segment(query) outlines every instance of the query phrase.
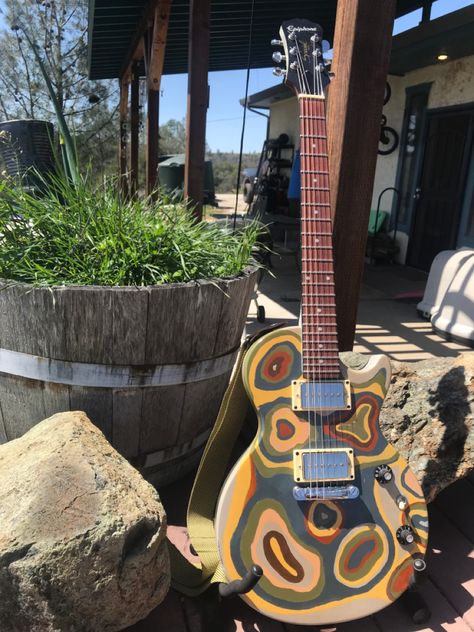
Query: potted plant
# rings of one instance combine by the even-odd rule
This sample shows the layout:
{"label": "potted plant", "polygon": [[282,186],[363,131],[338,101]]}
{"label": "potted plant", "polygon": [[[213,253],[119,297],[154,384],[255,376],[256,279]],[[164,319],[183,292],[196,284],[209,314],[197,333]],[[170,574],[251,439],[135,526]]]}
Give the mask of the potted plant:
{"label": "potted plant", "polygon": [[252,254],[259,232],[255,225],[234,235],[206,222],[196,223],[184,203],[171,203],[167,198],[123,200],[111,180],[94,187],[86,178],[52,177],[44,185],[41,199],[8,179],[0,183],[0,366],[0,440],[15,439],[45,417],[62,410],[83,409],[117,449],[159,485],[176,478],[197,461],[217,413],[232,367],[259,272],[252,264]]}

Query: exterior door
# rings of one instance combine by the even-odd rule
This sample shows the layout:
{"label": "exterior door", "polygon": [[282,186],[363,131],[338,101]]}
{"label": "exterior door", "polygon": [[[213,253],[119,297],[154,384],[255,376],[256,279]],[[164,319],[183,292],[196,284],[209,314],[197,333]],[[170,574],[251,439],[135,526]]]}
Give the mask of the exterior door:
{"label": "exterior door", "polygon": [[471,140],[471,131],[473,112],[458,112],[434,113],[428,115],[426,140],[420,181],[415,193],[416,205],[407,259],[408,264],[419,269],[428,270],[436,254],[443,250],[454,248],[456,243],[462,207],[468,157]]}

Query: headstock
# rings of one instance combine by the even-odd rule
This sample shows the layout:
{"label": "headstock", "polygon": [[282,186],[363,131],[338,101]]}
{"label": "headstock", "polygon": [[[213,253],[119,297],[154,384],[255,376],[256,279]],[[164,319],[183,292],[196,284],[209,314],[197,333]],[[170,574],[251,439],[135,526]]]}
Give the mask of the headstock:
{"label": "headstock", "polygon": [[273,60],[278,63],[285,62],[286,68],[275,68],[274,73],[285,77],[285,82],[294,89],[297,94],[310,94],[324,96],[324,89],[330,80],[323,57],[322,38],[322,30],[320,26],[305,19],[293,19],[283,23],[279,31],[281,40],[272,40],[272,45],[283,46],[284,54],[276,51],[273,55]]}

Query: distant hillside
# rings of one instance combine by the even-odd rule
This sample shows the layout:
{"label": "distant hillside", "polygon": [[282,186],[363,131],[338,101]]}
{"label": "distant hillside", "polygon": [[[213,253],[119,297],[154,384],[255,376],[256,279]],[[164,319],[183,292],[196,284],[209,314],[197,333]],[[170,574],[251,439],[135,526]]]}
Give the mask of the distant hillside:
{"label": "distant hillside", "polygon": [[[212,160],[216,192],[223,193],[235,192],[236,187],[238,163],[239,163],[239,153],[233,152],[218,152],[208,152],[207,158]],[[257,167],[260,155],[259,151],[252,153],[247,153],[242,155],[242,169],[249,167]]]}

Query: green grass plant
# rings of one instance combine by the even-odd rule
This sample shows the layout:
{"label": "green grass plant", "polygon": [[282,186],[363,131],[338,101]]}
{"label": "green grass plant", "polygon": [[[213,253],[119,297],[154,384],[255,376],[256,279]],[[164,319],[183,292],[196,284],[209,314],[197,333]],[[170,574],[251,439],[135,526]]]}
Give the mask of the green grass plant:
{"label": "green grass plant", "polygon": [[141,286],[206,279],[226,278],[238,275],[251,263],[258,239],[259,229],[255,223],[235,233],[206,222],[196,222],[190,210],[182,203],[172,202],[161,194],[156,201],[149,199],[123,200],[117,191],[116,182],[109,179],[94,187],[87,178],[81,177],[75,184],[63,177],[54,177],[43,183],[41,196],[8,179],[0,182],[0,278],[41,286],[74,285],[120,286]]}

